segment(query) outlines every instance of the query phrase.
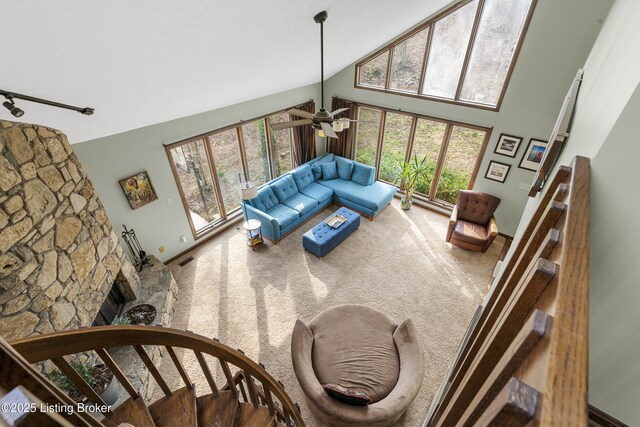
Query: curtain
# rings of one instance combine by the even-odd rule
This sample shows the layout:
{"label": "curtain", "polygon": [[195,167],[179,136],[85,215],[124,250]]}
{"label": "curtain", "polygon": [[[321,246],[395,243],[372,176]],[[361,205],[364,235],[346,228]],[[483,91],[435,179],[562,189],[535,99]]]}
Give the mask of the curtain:
{"label": "curtain", "polygon": [[[351,122],[349,129],[338,132],[338,139],[332,138],[328,138],[328,152],[333,153],[336,155],[347,158],[352,159],[355,153],[355,130],[356,126],[354,122]],[[331,112],[341,108],[348,108],[348,110],[337,115],[336,118],[345,117],[355,121],[357,113],[357,107],[355,103],[334,97],[332,101]]]}
{"label": "curtain", "polygon": [[[294,168],[316,157],[316,146],[314,129],[309,124],[304,126],[298,126],[293,128],[294,160]],[[315,111],[315,105],[313,101],[310,101],[297,107],[298,109],[314,113]],[[301,118],[298,117],[292,118],[292,120]]]}

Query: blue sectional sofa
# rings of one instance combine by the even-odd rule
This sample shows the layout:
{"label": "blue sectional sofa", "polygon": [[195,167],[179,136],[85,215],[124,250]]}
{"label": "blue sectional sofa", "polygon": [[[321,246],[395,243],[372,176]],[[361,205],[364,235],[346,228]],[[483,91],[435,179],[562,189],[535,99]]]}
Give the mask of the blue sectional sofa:
{"label": "blue sectional sofa", "polygon": [[316,158],[277,178],[259,187],[257,197],[243,203],[248,219],[255,218],[261,221],[263,234],[272,241],[276,242],[311,217],[333,203],[347,207],[372,219],[391,201],[397,190],[394,186],[375,180],[375,168],[332,154],[327,154]]}

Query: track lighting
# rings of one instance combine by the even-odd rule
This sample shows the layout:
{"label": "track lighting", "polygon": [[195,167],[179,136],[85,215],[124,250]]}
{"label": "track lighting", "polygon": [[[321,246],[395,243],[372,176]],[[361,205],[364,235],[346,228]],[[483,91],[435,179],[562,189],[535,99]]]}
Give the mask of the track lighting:
{"label": "track lighting", "polygon": [[94,113],[94,109],[89,107],[78,107],[38,98],[7,91],[0,89],[0,95],[4,96],[7,100],[3,104],[11,113],[14,117],[20,117],[24,115],[24,111],[15,105],[14,99],[21,99],[27,101],[38,103],[71,110],[78,112],[84,115],[91,115]]}
{"label": "track lighting", "polygon": [[20,117],[24,115],[24,111],[15,105],[14,101],[11,97],[7,97],[8,100],[3,103],[3,107],[4,105],[11,113],[14,117]]}

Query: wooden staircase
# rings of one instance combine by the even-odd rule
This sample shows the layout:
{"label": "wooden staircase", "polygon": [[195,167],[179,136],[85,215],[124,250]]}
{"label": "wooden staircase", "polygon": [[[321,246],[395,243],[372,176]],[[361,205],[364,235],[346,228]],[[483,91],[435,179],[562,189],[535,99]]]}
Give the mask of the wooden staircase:
{"label": "wooden staircase", "polygon": [[[55,426],[98,426],[175,427],[179,426],[220,427],[240,426],[245,427],[283,427],[304,426],[298,405],[293,402],[286,393],[283,385],[268,374],[263,365],[254,362],[242,353],[218,342],[190,332],[151,326],[104,326],[59,332],[17,340],[9,344],[0,338],[0,403],[11,403],[17,411],[10,416],[0,415],[0,426],[50,425]],[[104,419],[98,420],[87,413],[78,411],[53,413],[39,410],[42,402],[51,405],[76,405],[72,400],[37,371],[31,364],[51,360],[85,395],[90,403],[104,405],[103,401],[71,366],[66,358],[74,354],[94,352],[111,371],[130,397],[123,403],[105,413]],[[146,402],[109,355],[108,348],[131,346],[145,365],[165,396],[153,402]],[[185,386],[175,390],[171,389],[149,356],[147,346],[158,346],[166,352],[178,373]],[[179,357],[177,349],[194,353],[208,386],[205,390],[197,390]],[[204,355],[215,358],[225,382],[220,388]]]}

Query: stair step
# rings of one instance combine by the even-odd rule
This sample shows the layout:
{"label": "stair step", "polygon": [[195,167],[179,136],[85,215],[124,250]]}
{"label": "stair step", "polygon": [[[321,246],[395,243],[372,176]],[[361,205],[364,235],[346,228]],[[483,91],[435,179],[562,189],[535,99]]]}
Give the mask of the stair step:
{"label": "stair step", "polygon": [[242,427],[255,427],[259,426],[262,427],[273,426],[275,423],[275,417],[270,414],[267,407],[263,406],[254,407],[253,404],[247,403],[241,403],[237,413],[235,426]]}
{"label": "stair step", "polygon": [[142,398],[138,397],[137,399],[129,398],[117,407],[112,413],[108,414],[102,422],[106,427],[115,427],[125,423],[132,424],[138,427],[156,427],[148,408],[147,407]]}
{"label": "stair step", "polygon": [[239,401],[234,397],[230,391],[220,391],[217,397],[212,394],[201,396],[197,398],[197,411],[198,427],[233,427],[236,413],[239,408]]}
{"label": "stair step", "polygon": [[197,416],[195,387],[191,388],[184,387],[173,392],[172,396],[161,398],[149,406],[149,410],[157,427],[174,427],[179,426],[186,427],[197,426]]}

